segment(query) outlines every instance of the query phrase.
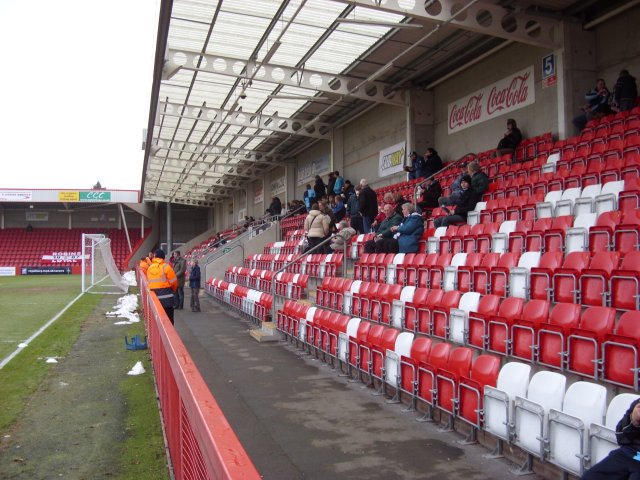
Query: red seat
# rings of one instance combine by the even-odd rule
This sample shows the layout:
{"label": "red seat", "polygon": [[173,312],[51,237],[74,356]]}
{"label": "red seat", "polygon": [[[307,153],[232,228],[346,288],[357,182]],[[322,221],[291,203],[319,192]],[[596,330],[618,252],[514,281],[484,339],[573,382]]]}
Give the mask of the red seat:
{"label": "red seat", "polygon": [[418,365],[427,363],[432,346],[432,340],[425,337],[419,337],[414,340],[410,352],[410,357],[402,356],[400,364],[401,366],[401,389],[404,393],[408,393],[412,398],[412,405],[415,409],[415,402],[417,394],[418,380]]}
{"label": "red seat", "polygon": [[569,215],[554,218],[550,228],[543,233],[542,252],[556,251],[564,251],[564,241],[566,230],[573,226],[574,217]]}
{"label": "red seat", "polygon": [[356,337],[349,337],[349,353],[348,360],[349,366],[359,370],[360,360],[360,343],[366,341],[370,330],[372,325],[374,325],[369,322],[365,321],[361,321],[359,325],[356,333]]}
{"label": "red seat", "polygon": [[602,371],[604,380],[614,384],[639,390],[638,374],[640,367],[640,311],[630,311],[623,314],[618,321],[615,333],[607,335],[603,346],[603,358]]}
{"label": "red seat", "polygon": [[429,267],[425,265],[418,268],[418,272],[419,282],[426,281],[426,284],[420,282],[418,286],[425,286],[432,289],[437,289],[441,288],[442,277],[444,272],[444,268],[450,265],[454,254],[448,253],[443,253],[439,255],[435,264]]}
{"label": "red seat", "polygon": [[592,378],[597,380],[601,354],[601,346],[605,339],[605,336],[612,333],[616,314],[615,309],[606,307],[589,307],[582,314],[578,328],[572,328],[567,339],[567,370]]}
{"label": "red seat", "polygon": [[640,252],[635,251],[626,253],[618,269],[611,273],[609,290],[610,294],[610,302],[611,306],[621,310],[640,310]]}
{"label": "red seat", "polygon": [[485,254],[490,252],[491,248],[492,236],[499,231],[500,225],[497,223],[489,223],[485,224],[482,233],[477,236],[475,243],[475,250],[476,252]]}
{"label": "red seat", "polygon": [[526,251],[543,251],[543,237],[546,231],[552,228],[553,218],[550,217],[546,218],[542,218],[535,221],[531,230],[527,233],[524,247]]}
{"label": "red seat", "polygon": [[[472,273],[472,283],[470,287],[470,291],[474,291],[478,293],[485,294],[489,293],[489,278],[492,267],[493,268],[497,265],[500,259],[500,254],[496,253],[488,253],[483,255],[481,263],[478,267],[473,268]],[[463,284],[459,279],[459,285]],[[461,275],[465,275],[464,270]]]}
{"label": "red seat", "polygon": [[454,348],[450,353],[447,365],[437,371],[437,407],[451,414],[455,414],[455,407],[457,400],[458,382],[463,377],[469,377],[472,363],[473,353],[471,349],[464,347]]}
{"label": "red seat", "polygon": [[428,362],[419,362],[418,374],[417,398],[431,406],[434,404],[434,395],[437,391],[437,387],[436,376],[438,371],[446,366],[448,362],[451,350],[451,344],[443,342],[432,346],[429,355]]}
{"label": "red seat", "polygon": [[620,262],[620,252],[599,252],[594,254],[589,264],[589,267],[583,270],[579,280],[580,290],[579,295],[580,301],[583,305],[600,306],[605,306],[608,304],[609,290],[609,281],[612,271],[617,268]]}
{"label": "red seat", "polygon": [[554,300],[558,302],[578,303],[578,281],[583,269],[587,268],[588,264],[590,260],[590,256],[588,252],[571,252],[566,257],[561,268],[556,270],[553,278]]}
{"label": "red seat", "polygon": [[623,253],[640,250],[640,209],[624,211],[621,222],[614,230],[614,249]]}
{"label": "red seat", "polygon": [[545,300],[530,300],[524,307],[522,312],[521,319],[515,322],[511,325],[510,340],[511,341],[509,354],[514,357],[531,362],[534,362],[534,355],[537,344],[537,332],[542,324],[546,324],[548,320],[550,302]]}
{"label": "red seat", "polygon": [[459,380],[458,411],[457,415],[463,420],[479,429],[482,425],[482,418],[480,414],[483,410],[484,386],[496,387],[500,367],[500,359],[491,355],[480,355],[474,360],[469,378],[462,376]]}
{"label": "red seat", "polygon": [[[420,253],[415,255],[414,260],[412,265],[405,265],[405,284],[410,285],[421,286],[417,283],[418,281],[418,268],[423,265],[425,266],[429,266],[434,264],[438,257],[438,254],[435,253],[429,254]],[[426,286],[426,280],[424,284]]]}
{"label": "red seat", "polygon": [[603,213],[598,216],[596,223],[589,231],[589,248],[591,252],[595,252],[613,249],[613,234],[615,229],[620,223],[622,219],[622,211],[609,211]]}
{"label": "red seat", "polygon": [[506,297],[500,304],[497,314],[489,319],[486,325],[486,338],[485,342],[489,351],[505,355],[509,353],[511,325],[513,324],[514,319],[521,318],[524,306],[524,299],[517,297]]}
{"label": "red seat", "polygon": [[[448,239],[449,247],[448,251],[453,254],[458,253],[463,251],[463,242],[464,238],[468,236],[471,230],[471,226],[466,224],[458,227],[455,234]],[[441,237],[441,246],[443,241]],[[441,249],[442,252],[442,246]]]}
{"label": "red seat", "polygon": [[353,296],[351,310],[351,314],[356,317],[370,318],[370,303],[372,298],[373,298],[381,284],[370,282],[365,282],[363,281],[360,286],[358,293],[354,293]]}
{"label": "red seat", "polygon": [[566,339],[571,329],[577,327],[579,322],[581,309],[580,305],[565,303],[557,303],[551,312],[548,323],[540,326],[537,335],[537,342],[538,350],[537,361],[538,363],[562,370],[564,369],[564,358],[566,351]]}
{"label": "red seat", "polygon": [[[412,301],[404,303],[404,312],[402,319],[403,329],[415,332],[418,331],[419,326],[418,319],[418,309],[426,305],[430,290],[426,288],[419,287],[415,289]],[[442,295],[444,292],[436,290]]]}
{"label": "red seat", "polygon": [[501,297],[494,295],[485,295],[480,300],[476,312],[470,312],[468,317],[467,336],[466,343],[481,349],[486,349],[486,336],[487,322],[498,314],[498,310],[500,305]]}
{"label": "red seat", "polygon": [[456,290],[445,292],[440,302],[431,311],[431,317],[428,331],[424,332],[436,337],[445,339],[448,337],[449,323],[449,319],[450,309],[458,307],[462,293]]}
{"label": "red seat", "polygon": [[[400,285],[407,285],[407,281],[406,268],[410,266],[415,264],[415,257],[420,254],[410,253],[405,255],[402,263],[396,266],[396,283]],[[423,256],[424,259],[424,253]]]}
{"label": "red seat", "polygon": [[[532,230],[533,226],[533,221],[529,220],[520,220],[516,223],[516,227],[514,231],[510,233],[509,238],[509,252],[516,253],[521,253],[525,250],[526,240],[528,233]],[[535,215],[535,208],[534,213]]]}
{"label": "red seat", "polygon": [[371,375],[381,381],[383,381],[383,370],[385,363],[386,354],[387,350],[394,351],[396,339],[400,333],[398,329],[386,327],[380,337],[372,344],[371,359]]}
{"label": "red seat", "polygon": [[510,253],[508,252],[501,255],[497,265],[491,269],[489,276],[490,289],[490,293],[505,297],[507,292],[509,273],[511,269],[517,266],[520,257],[520,253]]}
{"label": "red seat", "polygon": [[370,378],[373,371],[373,360],[374,356],[372,352],[373,346],[379,344],[384,333],[388,328],[382,325],[373,324],[368,331],[366,339],[362,340],[359,339],[359,359],[358,366],[359,372],[367,374]]}
{"label": "red seat", "polygon": [[531,299],[536,299],[551,300],[551,294],[553,290],[552,281],[554,272],[562,265],[563,257],[563,253],[559,251],[551,251],[544,253],[541,257],[540,262],[538,267],[531,268],[530,273],[530,290],[529,295]]}
{"label": "red seat", "polygon": [[468,253],[466,259],[464,266],[459,266],[457,270],[457,282],[456,280],[457,290],[463,292],[471,291],[472,285],[472,276],[474,269],[480,266],[485,255],[480,253]]}
{"label": "red seat", "polygon": [[390,314],[394,299],[399,301],[403,286],[395,284],[392,285],[383,284],[380,288],[379,286],[377,293],[371,301],[371,310],[370,315],[373,321],[383,323],[388,325],[390,322]]}

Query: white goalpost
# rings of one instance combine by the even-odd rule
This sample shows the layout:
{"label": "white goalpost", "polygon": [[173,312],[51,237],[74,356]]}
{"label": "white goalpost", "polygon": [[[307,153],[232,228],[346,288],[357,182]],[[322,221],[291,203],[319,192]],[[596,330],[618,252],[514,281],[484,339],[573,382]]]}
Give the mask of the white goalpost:
{"label": "white goalpost", "polygon": [[81,265],[81,278],[82,292],[106,294],[121,294],[128,291],[128,286],[122,277],[113,259],[111,248],[111,240],[103,234],[82,234]]}

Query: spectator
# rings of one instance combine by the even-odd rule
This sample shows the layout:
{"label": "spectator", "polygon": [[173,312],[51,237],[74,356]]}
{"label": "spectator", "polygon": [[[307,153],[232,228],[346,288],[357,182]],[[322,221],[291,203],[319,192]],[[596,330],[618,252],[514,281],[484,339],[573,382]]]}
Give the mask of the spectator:
{"label": "spectator", "polygon": [[587,102],[582,108],[583,113],[577,116],[573,119],[573,123],[579,133],[584,129],[588,121],[594,118],[599,118],[610,113],[609,101],[610,93],[606,86],[604,79],[598,79],[594,88],[590,90],[584,95]]}
{"label": "spectator", "polygon": [[428,178],[434,175],[441,170],[443,166],[442,161],[437,152],[434,148],[429,147],[425,153],[424,166],[424,177]]}
{"label": "spectator", "polygon": [[[393,239],[397,244],[397,248],[394,252],[401,253],[417,253],[419,250],[419,241],[424,231],[424,222],[421,215],[417,213],[414,205],[410,203],[405,203],[402,207],[404,218],[403,222],[398,226],[391,227],[391,231],[395,233]],[[393,247],[391,247],[393,252]]]}
{"label": "spectator", "polygon": [[388,204],[395,208],[393,201],[393,196],[390,192],[384,197],[382,206],[379,206],[378,212],[371,225],[371,232],[375,232],[380,224],[386,217],[384,210],[384,205]]}
{"label": "spectator", "polygon": [[351,196],[355,194],[355,190],[353,184],[349,181],[351,180],[345,180],[343,188],[343,193],[347,199],[348,200]]}
{"label": "spectator", "polygon": [[383,207],[385,218],[376,230],[376,237],[372,240],[368,240],[364,245],[364,253],[394,253],[389,250],[391,245],[397,249],[397,245],[393,244],[393,232],[391,231],[391,227],[400,225],[403,219],[402,215],[396,212],[392,204],[385,204]]}
{"label": "spectator", "polygon": [[322,242],[324,238],[330,234],[330,219],[320,208],[319,204],[314,203],[304,222],[304,230],[308,240],[308,246],[307,250],[309,250]]}
{"label": "spectator", "polygon": [[481,171],[480,166],[478,161],[472,161],[467,165],[468,174],[471,178],[471,186],[475,192],[479,195],[479,199],[487,191],[490,183],[490,179],[485,173]]}
{"label": "spectator", "polygon": [[280,215],[282,211],[282,205],[280,200],[279,197],[272,197],[271,203],[268,209],[266,210],[269,215],[274,216]]}
{"label": "spectator", "polygon": [[631,110],[635,105],[636,99],[638,95],[637,90],[636,79],[629,74],[628,70],[625,69],[621,71],[614,87],[614,98],[613,103],[614,109],[620,112]]}
{"label": "spectator", "polygon": [[584,473],[580,480],[624,479],[635,480],[640,479],[640,399],[636,399],[632,403],[622,418],[617,425],[615,431],[616,438],[619,448],[611,451],[608,456]]}
{"label": "spectator", "polygon": [[184,290],[186,271],[186,262],[185,258],[181,256],[181,253],[178,249],[175,253],[175,257],[173,262],[173,266],[176,277],[178,281],[178,285],[177,289],[175,293],[174,308],[182,310],[184,303]]}
{"label": "spectator", "polygon": [[312,189],[310,184],[306,184],[306,189],[303,195],[303,197],[306,209],[309,211],[311,210],[311,206],[314,202],[315,198],[316,198],[315,191]]}
{"label": "spectator", "polygon": [[507,130],[504,134],[502,139],[498,142],[496,154],[498,155],[502,155],[510,153],[514,153],[517,147],[523,139],[521,131],[517,127],[516,120],[511,118],[507,120]]}
{"label": "spectator", "polygon": [[356,235],[356,231],[348,225],[346,221],[342,221],[337,224],[338,231],[334,237],[330,245],[331,250],[337,253],[343,253],[345,245],[349,245],[348,244],[353,236]]}
{"label": "spectator", "polygon": [[363,233],[369,233],[371,230],[371,225],[378,211],[377,194],[368,184],[367,179],[361,179],[360,184],[362,188],[359,199],[360,209],[363,220]]}
{"label": "spectator", "polygon": [[33,231],[33,227],[29,222],[26,227],[26,232],[31,232]]}
{"label": "spectator", "polygon": [[201,283],[201,273],[199,265],[197,260],[194,260],[190,273],[189,278],[189,286],[191,290],[191,300],[190,304],[192,312],[200,312],[199,292]]}
{"label": "spectator", "polygon": [[165,253],[162,249],[158,249],[155,253],[153,260],[147,271],[147,277],[149,288],[157,297],[172,325],[174,324],[174,293],[177,289],[177,279],[174,271],[170,264],[165,263]]}
{"label": "spectator", "polygon": [[320,201],[322,197],[326,195],[326,187],[322,179],[319,175],[316,175],[315,180],[314,189],[316,200],[316,201]]}
{"label": "spectator", "polygon": [[175,259],[175,253],[174,251],[171,255],[170,260],[169,258],[169,263],[172,267],[173,266]]}
{"label": "spectator", "polygon": [[342,195],[335,195],[335,204],[333,208],[333,213],[337,222],[342,221],[346,214],[346,209]]}
{"label": "spectator", "polygon": [[335,173],[333,172],[329,172],[328,178],[327,189],[327,195],[333,195],[334,193],[334,188],[336,180]]}
{"label": "spectator", "polygon": [[334,182],[333,192],[337,195],[341,194],[343,189],[344,183],[344,178],[340,176],[339,171],[336,170],[334,173],[335,183]]}
{"label": "spectator", "polygon": [[419,206],[421,213],[431,209],[438,207],[438,201],[442,194],[442,188],[438,180],[434,180],[433,178],[429,178],[424,182],[422,190],[421,195],[421,200],[417,202],[418,208]]}
{"label": "spectator", "polygon": [[468,168],[466,162],[461,162],[460,166],[462,170],[460,175],[450,186],[450,195],[446,197],[442,196],[438,199],[438,206],[442,207],[444,206],[457,205],[462,194],[461,181],[464,176],[468,174]]}
{"label": "spectator", "polygon": [[466,222],[468,212],[474,209],[481,196],[471,187],[472,181],[470,175],[465,175],[463,178],[461,183],[463,191],[459,205],[457,206],[454,214],[450,214],[448,207],[443,207],[449,214],[446,216],[436,218],[434,223],[436,227],[447,226],[456,223],[461,223]]}
{"label": "spectator", "polygon": [[361,187],[359,186],[354,189],[355,194],[348,197],[347,206],[347,213],[350,218],[350,224],[353,229],[358,233],[362,233],[362,217],[359,210],[359,198]]}
{"label": "spectator", "polygon": [[405,166],[405,169],[408,173],[408,179],[413,180],[419,178],[424,178],[425,174],[424,173],[425,161],[423,157],[418,155],[416,151],[412,151],[409,156],[410,162],[411,160],[411,165]]}
{"label": "spectator", "polygon": [[407,201],[403,198],[402,193],[398,192],[394,194],[393,195],[393,201],[395,209],[395,210],[399,215],[403,215],[402,211],[402,207],[406,202]]}

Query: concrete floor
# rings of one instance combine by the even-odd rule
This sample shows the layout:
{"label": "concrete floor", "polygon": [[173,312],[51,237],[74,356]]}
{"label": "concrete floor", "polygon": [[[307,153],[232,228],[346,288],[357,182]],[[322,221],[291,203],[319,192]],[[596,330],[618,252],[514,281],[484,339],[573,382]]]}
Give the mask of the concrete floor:
{"label": "concrete floor", "polygon": [[[351,383],[327,365],[282,342],[260,344],[249,336],[250,323],[218,305],[206,295],[201,295],[203,313],[193,313],[187,310],[176,311],[176,328],[212,392],[258,470],[265,479],[458,479],[473,480],[518,478],[508,471],[515,467],[504,459],[490,460],[482,457],[490,451],[479,445],[463,446],[458,443],[463,437],[458,433],[439,433],[437,424],[416,422],[417,413],[403,413],[404,405],[386,403],[383,397],[373,395],[374,391],[357,382]],[[542,478],[530,474],[531,479]]]}

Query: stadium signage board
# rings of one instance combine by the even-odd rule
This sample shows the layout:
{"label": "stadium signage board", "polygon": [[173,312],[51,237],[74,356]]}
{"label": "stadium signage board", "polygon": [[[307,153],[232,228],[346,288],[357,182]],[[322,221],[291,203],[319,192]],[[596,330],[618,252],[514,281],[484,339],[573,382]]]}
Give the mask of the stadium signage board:
{"label": "stadium signage board", "polygon": [[264,202],[264,183],[261,184],[261,185],[257,187],[254,191],[254,204],[259,204]]}
{"label": "stadium signage board", "polygon": [[21,275],[39,275],[62,274],[72,274],[72,268],[67,266],[42,266],[38,267],[21,267]]}
{"label": "stadium signage board", "polygon": [[62,202],[75,202],[79,201],[79,192],[77,191],[62,191],[58,192],[58,200]]}
{"label": "stadium signage board", "polygon": [[79,200],[82,202],[111,202],[111,191],[105,191],[95,190],[93,191],[79,191]]}
{"label": "stadium signage board", "polygon": [[16,268],[14,267],[0,267],[0,276],[15,276],[16,274]]}
{"label": "stadium signage board", "polygon": [[453,102],[448,105],[448,133],[452,134],[468,128],[535,103],[534,67],[531,65],[525,69],[515,73]]}
{"label": "stadium signage board", "polygon": [[32,201],[33,196],[31,191],[23,190],[0,190],[0,201],[11,202],[17,202]]}
{"label": "stadium signage board", "polygon": [[43,255],[42,260],[46,262],[56,263],[60,263],[79,262],[82,258],[82,252],[70,252],[63,251],[59,252],[53,252],[49,255]]}
{"label": "stadium signage board", "polygon": [[382,150],[379,153],[379,172],[378,176],[383,177],[404,171],[404,164],[406,153],[406,142],[402,142]]}
{"label": "stadium signage board", "polygon": [[274,196],[281,194],[283,194],[286,190],[286,180],[285,175],[281,177],[276,179],[271,182],[271,195]]}

